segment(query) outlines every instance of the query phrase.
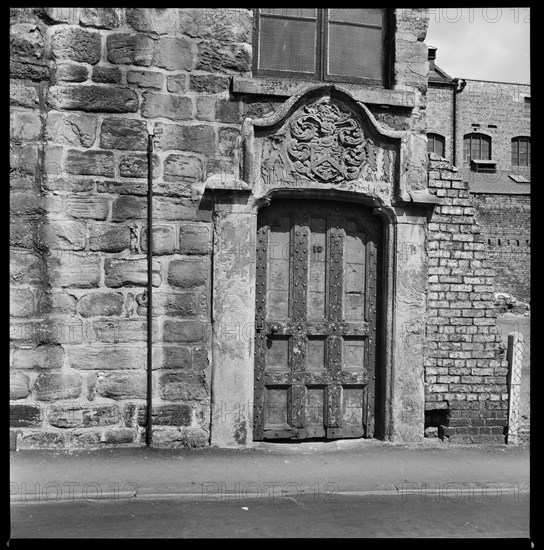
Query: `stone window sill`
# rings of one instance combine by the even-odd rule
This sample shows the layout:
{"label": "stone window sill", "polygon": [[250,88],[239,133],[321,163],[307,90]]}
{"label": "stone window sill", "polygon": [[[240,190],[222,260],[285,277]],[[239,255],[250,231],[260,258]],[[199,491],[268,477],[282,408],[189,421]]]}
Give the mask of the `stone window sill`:
{"label": "stone window sill", "polygon": [[[253,78],[233,76],[233,93],[287,97],[296,95],[306,88],[319,83],[315,81],[307,81],[276,78]],[[365,104],[384,105],[411,109],[416,106],[416,92],[405,90],[393,90],[346,83],[330,83],[324,82],[323,84],[346,90],[355,98]]]}

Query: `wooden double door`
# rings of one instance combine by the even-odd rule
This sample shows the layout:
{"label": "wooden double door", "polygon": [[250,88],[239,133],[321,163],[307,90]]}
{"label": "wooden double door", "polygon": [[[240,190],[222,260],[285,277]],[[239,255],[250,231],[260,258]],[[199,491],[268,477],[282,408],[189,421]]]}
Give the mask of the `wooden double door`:
{"label": "wooden double door", "polygon": [[275,201],[259,211],[256,258],[256,306],[254,402],[254,440],[279,439],[340,438],[373,437],[377,366],[376,357],[379,265],[382,236],[380,221],[364,205],[316,200],[282,200]]}

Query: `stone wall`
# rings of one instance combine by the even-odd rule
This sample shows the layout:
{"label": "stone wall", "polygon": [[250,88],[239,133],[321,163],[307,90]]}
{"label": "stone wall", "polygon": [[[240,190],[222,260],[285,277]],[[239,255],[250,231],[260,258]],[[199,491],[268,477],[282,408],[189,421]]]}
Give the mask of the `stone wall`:
{"label": "stone wall", "polygon": [[154,134],[154,222],[153,303],[154,319],[153,394],[154,444],[201,446],[208,443],[210,415],[210,296],[211,204],[202,195],[203,182],[211,173],[232,170],[241,117],[240,103],[229,98],[230,75],[247,73],[250,66],[251,11],[198,9],[24,8],[11,10],[11,217],[11,374],[10,382],[12,447],[138,445],[145,442],[147,241],[146,237],[147,135]]}
{"label": "stone wall", "polygon": [[478,222],[481,227],[483,239],[486,245],[490,265],[493,267],[495,275],[495,292],[505,292],[524,302],[530,302],[530,263],[531,241],[530,195],[489,194],[473,194]]}
{"label": "stone wall", "polygon": [[444,204],[436,207],[429,222],[428,249],[429,267],[428,312],[425,369],[426,383],[426,406],[429,422],[433,423],[433,416],[440,419],[444,436],[455,442],[492,442],[503,443],[508,410],[507,367],[504,350],[500,345],[501,336],[496,324],[497,313],[494,304],[494,285],[493,270],[487,259],[486,245],[477,222],[475,204],[467,186],[451,163],[437,160],[435,154],[429,164],[429,190],[443,199]]}

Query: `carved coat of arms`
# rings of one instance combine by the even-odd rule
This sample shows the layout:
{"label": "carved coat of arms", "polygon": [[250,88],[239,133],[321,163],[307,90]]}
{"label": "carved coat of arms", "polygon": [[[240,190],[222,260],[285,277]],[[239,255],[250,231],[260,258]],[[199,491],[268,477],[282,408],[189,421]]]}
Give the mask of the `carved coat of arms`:
{"label": "carved coat of arms", "polygon": [[335,104],[323,100],[317,103],[305,106],[301,115],[290,123],[286,145],[286,150],[296,172],[311,179],[316,179],[328,183],[335,183],[347,180],[353,180],[358,177],[366,155],[364,146],[366,141],[360,124],[348,111]]}

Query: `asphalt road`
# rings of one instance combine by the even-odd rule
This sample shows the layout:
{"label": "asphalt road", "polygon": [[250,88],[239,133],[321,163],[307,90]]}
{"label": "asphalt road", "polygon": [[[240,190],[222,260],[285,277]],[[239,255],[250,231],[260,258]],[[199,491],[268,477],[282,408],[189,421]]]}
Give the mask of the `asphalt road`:
{"label": "asphalt road", "polygon": [[328,538],[332,537],[381,538],[402,537],[409,538],[443,537],[496,538],[529,538],[529,493],[510,492],[502,494],[459,493],[354,495],[334,494],[304,494],[297,497],[266,496],[258,499],[250,495],[210,499],[204,498],[171,498],[167,500],[157,500],[150,498],[135,498],[113,501],[75,501],[11,504],[11,538],[276,538]]}

